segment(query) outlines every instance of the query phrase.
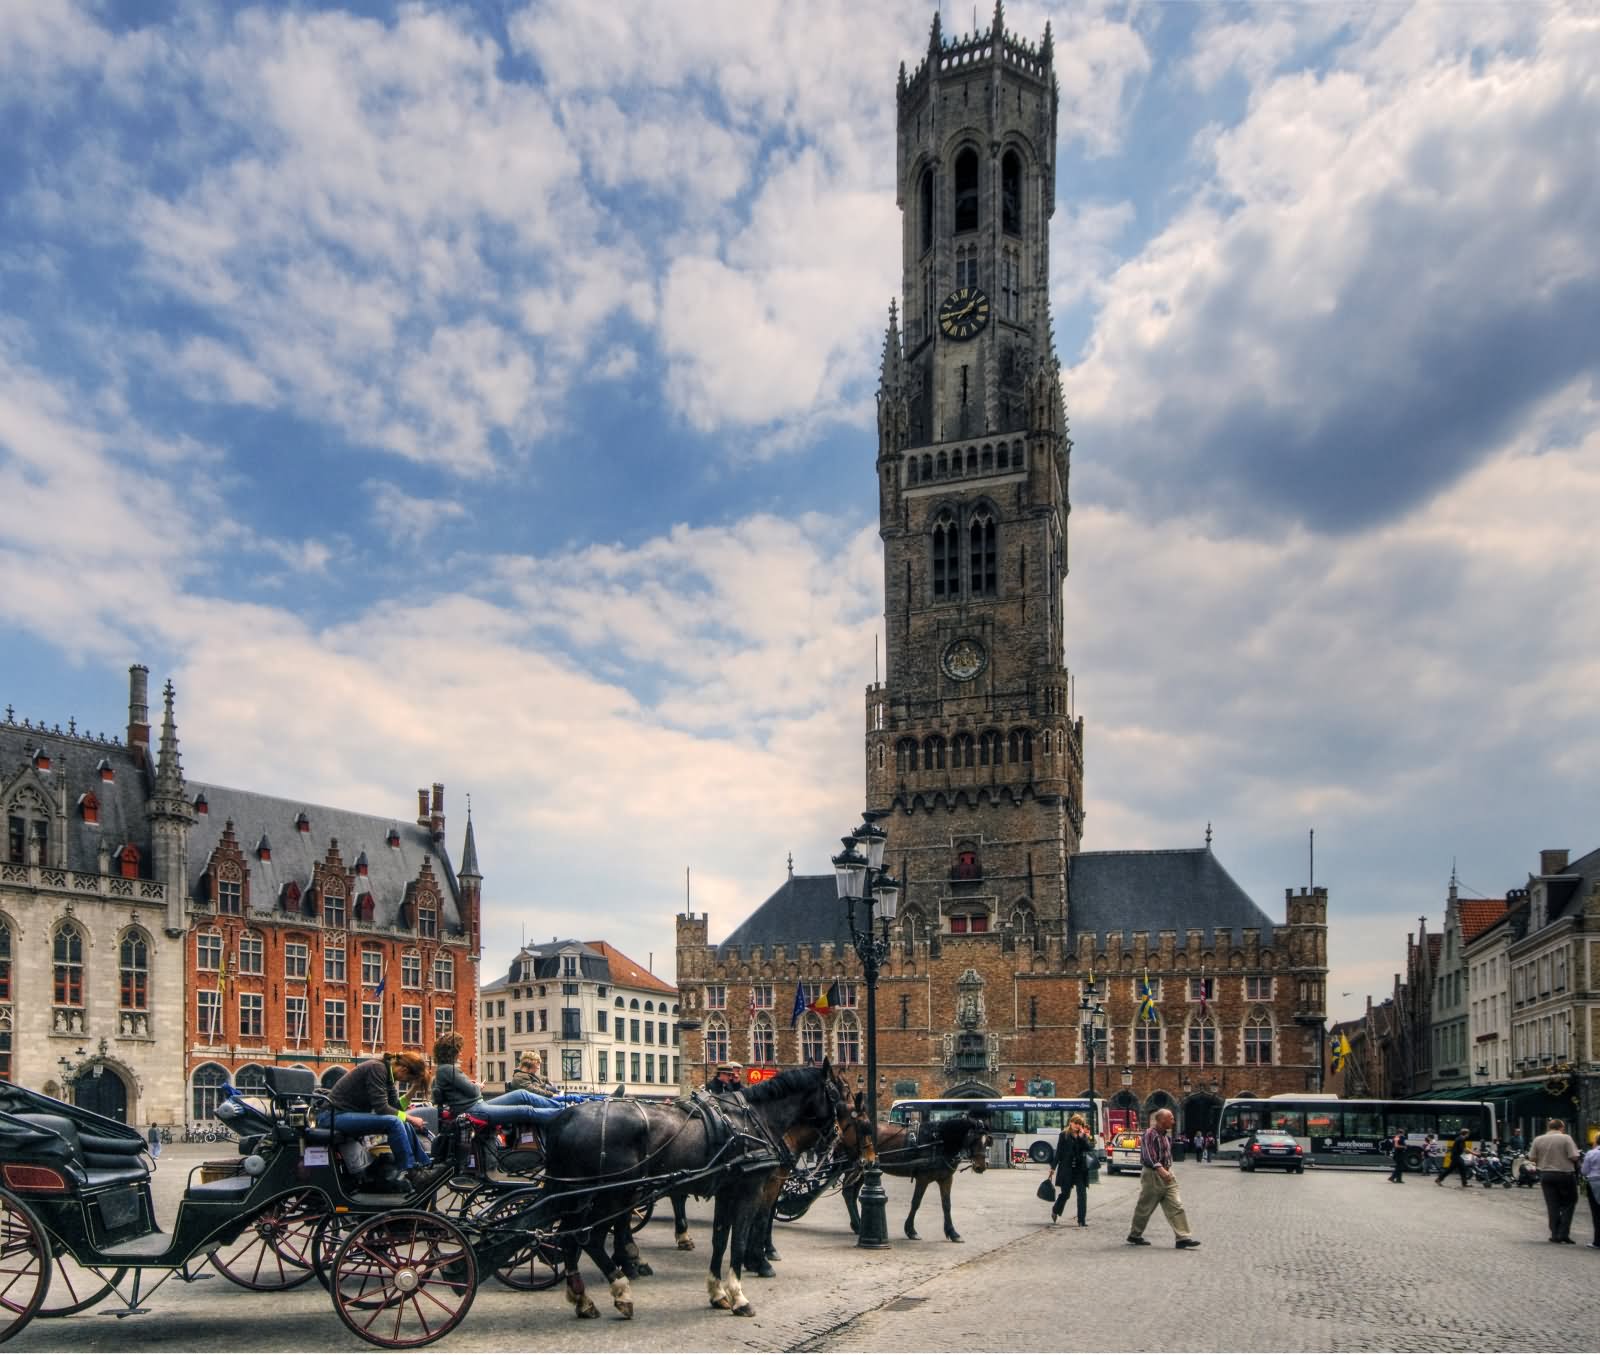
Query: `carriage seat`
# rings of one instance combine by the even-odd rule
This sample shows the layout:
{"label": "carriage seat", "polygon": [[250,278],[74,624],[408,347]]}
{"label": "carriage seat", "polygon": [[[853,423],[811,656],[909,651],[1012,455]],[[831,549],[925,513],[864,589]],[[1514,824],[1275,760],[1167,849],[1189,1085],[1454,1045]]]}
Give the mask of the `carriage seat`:
{"label": "carriage seat", "polygon": [[142,1140],[114,1138],[84,1130],[66,1116],[40,1112],[21,1112],[14,1117],[57,1135],[67,1146],[70,1162],[84,1173],[86,1184],[91,1188],[126,1183],[145,1182],[150,1173],[141,1158],[145,1146]]}

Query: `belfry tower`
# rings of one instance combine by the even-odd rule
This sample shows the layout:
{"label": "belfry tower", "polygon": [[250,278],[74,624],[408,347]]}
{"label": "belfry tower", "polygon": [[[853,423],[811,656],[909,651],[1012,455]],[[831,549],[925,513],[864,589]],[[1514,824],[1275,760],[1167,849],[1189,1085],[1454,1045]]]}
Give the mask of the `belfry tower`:
{"label": "belfry tower", "polygon": [[1054,210],[1057,95],[1050,28],[1037,47],[1006,31],[999,3],[989,31],[947,43],[935,16],[925,61],[898,81],[897,195],[903,222],[903,309],[891,303],[878,393],[880,532],[884,545],[887,673],[867,694],[867,802],[890,832],[887,863],[905,882],[903,935],[999,933],[1040,946],[1066,932],[1068,864],[1082,833],[1083,724],[1072,712],[1061,607],[1067,564],[1069,440],[1049,312],[1048,226]]}

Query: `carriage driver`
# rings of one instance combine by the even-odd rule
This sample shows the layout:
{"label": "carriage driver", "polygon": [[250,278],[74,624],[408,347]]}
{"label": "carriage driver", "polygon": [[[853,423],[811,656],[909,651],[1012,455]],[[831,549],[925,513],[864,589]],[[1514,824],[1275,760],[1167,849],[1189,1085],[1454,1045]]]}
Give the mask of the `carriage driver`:
{"label": "carriage driver", "polygon": [[707,1085],[705,1089],[718,1096],[735,1094],[743,1090],[742,1065],[733,1061],[721,1061],[716,1065],[713,1077]]}
{"label": "carriage driver", "polygon": [[543,1076],[541,1055],[535,1051],[528,1051],[521,1054],[517,1071],[510,1080],[507,1091],[521,1090],[532,1092],[545,1097],[553,1098],[559,1095],[559,1089]]}

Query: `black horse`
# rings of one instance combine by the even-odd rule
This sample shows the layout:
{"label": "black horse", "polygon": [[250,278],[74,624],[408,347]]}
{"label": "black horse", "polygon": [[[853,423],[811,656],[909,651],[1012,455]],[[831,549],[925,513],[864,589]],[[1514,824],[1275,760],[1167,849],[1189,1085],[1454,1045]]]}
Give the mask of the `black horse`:
{"label": "black horse", "polygon": [[[712,1305],[747,1317],[755,1312],[742,1292],[741,1281],[748,1238],[768,1179],[785,1155],[779,1146],[786,1132],[797,1125],[831,1125],[848,1098],[843,1085],[826,1060],[821,1067],[792,1069],[745,1091],[745,1104],[719,1103],[730,1132],[726,1136],[709,1130],[704,1120],[678,1103],[651,1104],[629,1101],[596,1101],[577,1105],[545,1127],[546,1179],[563,1245],[567,1297],[582,1318],[599,1316],[579,1274],[579,1251],[586,1252],[609,1281],[614,1305],[624,1318],[634,1315],[627,1270],[635,1252],[627,1225],[635,1203],[673,1189],[715,1198],[712,1250],[706,1285]],[[722,1278],[723,1252],[730,1253],[730,1275]],[[607,1232],[613,1239],[609,1256],[601,1240]]]}
{"label": "black horse", "polygon": [[[952,1180],[963,1160],[970,1160],[974,1172],[981,1173],[987,1168],[988,1130],[984,1121],[966,1114],[924,1123],[913,1135],[904,1125],[879,1123],[876,1127],[877,1161],[884,1174],[911,1178],[916,1183],[904,1228],[907,1239],[919,1239],[913,1222],[929,1184],[937,1182],[940,1189],[945,1235],[950,1242],[962,1241],[952,1222],[950,1199]],[[860,1162],[865,1146],[866,1119],[853,1119],[840,1131],[840,1147],[846,1155]],[[857,1171],[842,1190],[853,1231],[860,1232],[860,1219],[857,1200],[863,1184]]]}

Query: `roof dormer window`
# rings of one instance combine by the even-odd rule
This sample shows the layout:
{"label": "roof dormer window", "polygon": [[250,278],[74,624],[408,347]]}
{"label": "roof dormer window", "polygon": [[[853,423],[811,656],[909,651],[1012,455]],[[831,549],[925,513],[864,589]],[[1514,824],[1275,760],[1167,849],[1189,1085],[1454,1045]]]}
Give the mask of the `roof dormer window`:
{"label": "roof dormer window", "polygon": [[268,836],[263,832],[256,847],[256,855],[259,861],[270,861],[272,849]]}
{"label": "roof dormer window", "polygon": [[51,756],[42,746],[34,750],[32,757],[32,765],[36,771],[51,771]]}
{"label": "roof dormer window", "polygon": [[369,862],[366,854],[364,851],[358,856],[355,866],[355,871],[358,876],[365,877],[369,875]]}
{"label": "roof dormer window", "polygon": [[309,834],[310,830],[310,822],[308,817],[303,810],[297,816],[295,822],[295,827],[300,833]]}
{"label": "roof dormer window", "polygon": [[197,814],[203,816],[208,815],[209,809],[207,797],[202,793],[196,796],[193,802],[193,806]]}
{"label": "roof dormer window", "polygon": [[393,849],[398,849],[400,845],[400,835],[397,826],[391,825],[388,832],[386,840],[387,846]]}
{"label": "roof dormer window", "polygon": [[113,782],[115,777],[114,769],[109,759],[102,758],[99,763],[97,768],[100,780],[104,782]]}
{"label": "roof dormer window", "polygon": [[80,797],[78,804],[81,812],[82,821],[88,824],[97,824],[99,820],[99,807],[97,797],[91,792],[87,792]]}

